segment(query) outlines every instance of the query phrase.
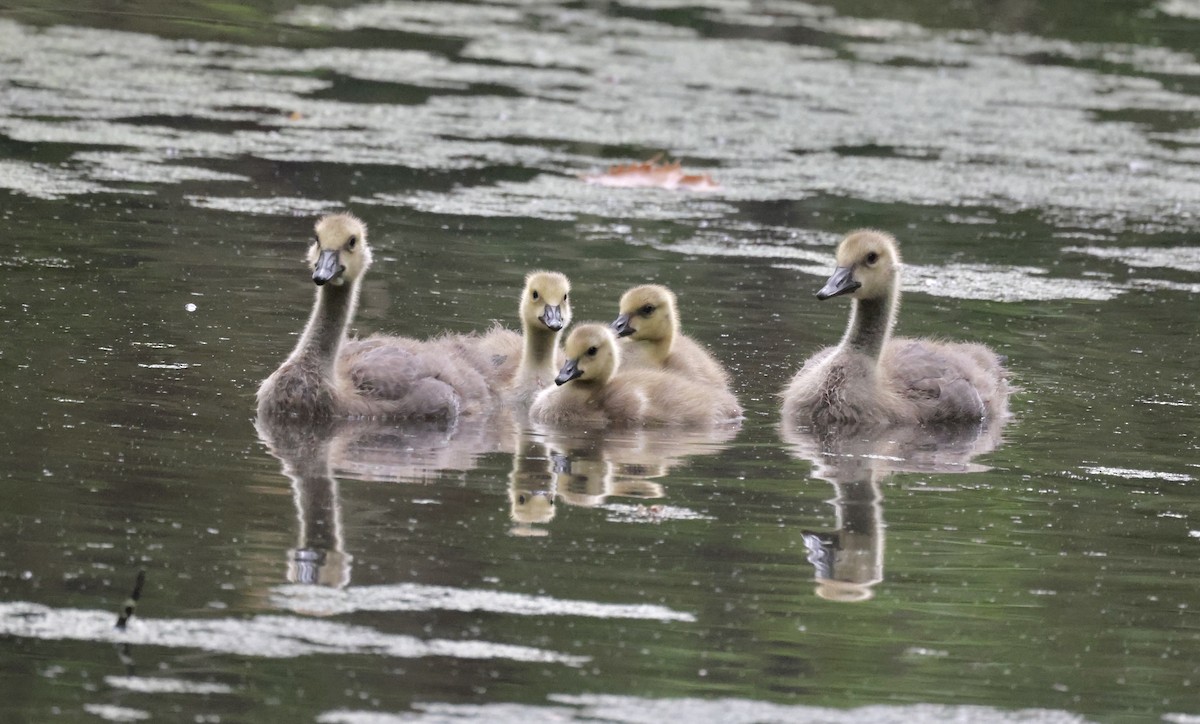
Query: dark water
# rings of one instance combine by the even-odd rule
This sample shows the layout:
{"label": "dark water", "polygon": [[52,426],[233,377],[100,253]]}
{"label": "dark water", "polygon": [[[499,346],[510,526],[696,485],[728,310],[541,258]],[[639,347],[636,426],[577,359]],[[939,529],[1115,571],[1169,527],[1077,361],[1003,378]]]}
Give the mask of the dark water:
{"label": "dark water", "polygon": [[[7,721],[663,721],[1200,721],[1199,404],[1195,372],[1200,350],[1200,6],[1185,0],[1145,3],[800,3],[662,2],[231,7],[224,3],[0,9],[0,210],[5,226],[0,483],[0,719]],[[514,322],[517,290],[530,267],[557,268],[572,277],[576,319],[610,319],[625,287],[654,279],[679,292],[685,327],[729,365],[748,417],[738,432],[717,439],[650,433],[592,437],[467,424],[445,430],[355,425],[301,430],[255,427],[252,392],[294,344],[313,294],[300,260],[315,215],[345,207],[367,220],[376,253],[356,329],[420,336]],[[1020,390],[1009,425],[948,440],[874,439],[822,455],[815,442],[779,429],[775,394],[809,353],[839,338],[847,305],[814,300],[839,234],[860,225],[889,229],[901,239],[907,267],[901,333],[984,341],[1007,356]],[[597,188],[577,176],[664,151],[723,185],[711,194]],[[140,606],[125,633],[112,627],[140,568],[148,572]]]}

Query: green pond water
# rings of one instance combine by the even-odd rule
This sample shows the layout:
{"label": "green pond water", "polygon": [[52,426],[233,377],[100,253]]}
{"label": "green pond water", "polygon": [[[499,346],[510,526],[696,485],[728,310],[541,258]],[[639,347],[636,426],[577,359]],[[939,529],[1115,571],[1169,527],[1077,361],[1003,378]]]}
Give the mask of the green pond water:
{"label": "green pond water", "polygon": [[[337,3],[38,4],[0,7],[0,216],[3,220],[0,365],[0,721],[379,722],[419,721],[1200,722],[1200,392],[1200,7],[1194,2],[777,2],[769,0],[643,0],[627,2]],[[254,390],[294,346],[314,293],[301,257],[318,214],[348,208],[367,221],[375,255],[354,329],[418,336],[515,324],[517,294],[528,269],[549,267],[570,275],[576,320],[612,320],[622,290],[652,280],[678,292],[684,328],[728,365],[747,417],[738,429],[712,435],[653,431],[589,435],[465,420],[449,427],[354,424],[304,428],[255,424]],[[840,338],[849,304],[815,301],[841,233],[867,225],[894,232],[906,258],[900,334],[985,342],[1006,356],[1017,386],[1011,421],[951,438],[902,432],[830,447],[780,426],[777,393],[808,355]],[[721,184],[713,193],[604,188],[579,176],[660,153]],[[147,572],[138,608],[124,632],[113,627],[140,570]]]}

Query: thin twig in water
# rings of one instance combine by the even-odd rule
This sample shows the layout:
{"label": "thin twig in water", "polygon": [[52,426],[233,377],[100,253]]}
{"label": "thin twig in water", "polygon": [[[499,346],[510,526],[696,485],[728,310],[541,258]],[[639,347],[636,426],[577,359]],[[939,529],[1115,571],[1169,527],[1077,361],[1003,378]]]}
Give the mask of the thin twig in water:
{"label": "thin twig in water", "polygon": [[132,616],[134,612],[141,594],[145,581],[146,571],[142,568],[138,573],[134,588],[129,598],[125,601],[123,613],[120,615],[116,624],[116,628],[120,630],[125,630],[127,622]]}

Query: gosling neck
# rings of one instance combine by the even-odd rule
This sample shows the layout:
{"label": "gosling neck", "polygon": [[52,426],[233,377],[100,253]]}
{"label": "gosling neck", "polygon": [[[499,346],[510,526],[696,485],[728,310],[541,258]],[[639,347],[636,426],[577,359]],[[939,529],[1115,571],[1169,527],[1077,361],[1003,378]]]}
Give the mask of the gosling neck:
{"label": "gosling neck", "polygon": [[535,325],[526,322],[523,331],[523,349],[521,361],[521,376],[526,379],[537,378],[544,380],[552,380],[557,373],[556,352],[561,331],[551,330],[541,323]]}
{"label": "gosling neck", "polygon": [[894,287],[888,295],[864,299],[852,298],[850,321],[841,346],[878,359],[891,334],[899,299],[898,287]]}
{"label": "gosling neck", "polygon": [[359,290],[357,280],[346,280],[340,285],[326,284],[317,288],[313,310],[294,355],[309,360],[315,364],[324,376],[332,376],[346,332],[357,305]]}

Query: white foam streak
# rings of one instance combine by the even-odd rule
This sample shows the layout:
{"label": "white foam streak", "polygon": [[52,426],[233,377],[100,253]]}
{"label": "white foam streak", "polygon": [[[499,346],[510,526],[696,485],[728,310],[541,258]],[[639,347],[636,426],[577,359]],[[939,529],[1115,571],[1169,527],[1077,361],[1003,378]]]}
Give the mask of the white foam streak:
{"label": "white foam streak", "polygon": [[290,585],[274,589],[272,601],[275,606],[294,611],[316,610],[336,614],[364,611],[419,611],[442,610],[469,612],[477,611],[502,614],[530,616],[576,616],[601,619],[636,619],[691,622],[696,619],[693,615],[650,604],[612,604],[476,589],[464,589],[411,583],[338,589],[315,586]]}
{"label": "white foam streak", "polygon": [[0,604],[0,635],[47,640],[76,640],[195,649],[242,656],[268,658],[288,658],[319,654],[351,655],[356,654],[400,658],[418,658],[436,656],[467,659],[507,659],[515,661],[580,665],[589,659],[529,647],[468,640],[424,640],[409,636],[382,633],[371,628],[326,621],[284,616],[259,616],[247,619],[157,619],[135,618],[124,632],[114,628],[115,617],[111,612],[74,609],[56,609],[35,603],[11,602]]}
{"label": "white foam streak", "polygon": [[877,724],[939,724],[945,722],[971,722],[975,724],[1085,724],[1089,720],[1070,712],[1046,709],[1003,710],[987,706],[964,705],[954,706],[930,704],[882,705],[841,708],[806,705],[790,705],[734,698],[702,699],[653,699],[631,696],[589,695],[551,695],[549,705],[499,703],[478,705],[466,704],[417,703],[412,713],[390,714],[368,711],[336,710],[323,713],[316,720],[322,724],[398,724],[402,722],[440,723],[487,721],[518,721],[528,724],[574,721],[592,722],[599,721],[627,724],[660,724],[665,721],[700,722],[721,722],[725,724],[781,724],[791,722],[820,722],[824,724],[857,724],[862,721]]}
{"label": "white foam streak", "polygon": [[142,693],[198,694],[203,695],[233,693],[234,689],[229,685],[212,682],[194,682],[181,679],[158,677],[120,676],[107,676],[104,680],[106,684],[112,687]]}
{"label": "white foam streak", "polygon": [[1156,479],[1171,482],[1190,482],[1195,478],[1186,474],[1103,466],[1088,466],[1083,468],[1086,473],[1110,477],[1116,477],[1128,479]]}

